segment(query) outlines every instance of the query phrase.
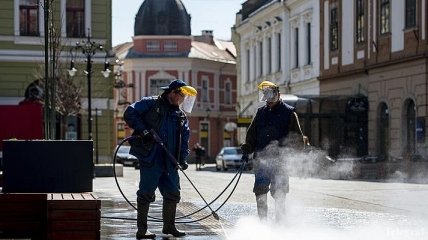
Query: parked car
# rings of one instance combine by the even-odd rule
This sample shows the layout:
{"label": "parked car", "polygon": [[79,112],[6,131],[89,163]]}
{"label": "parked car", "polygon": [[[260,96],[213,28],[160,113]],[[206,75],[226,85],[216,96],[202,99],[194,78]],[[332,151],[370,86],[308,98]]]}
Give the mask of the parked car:
{"label": "parked car", "polygon": [[140,169],[139,160],[135,156],[130,154],[128,158],[128,162],[132,162],[133,163],[132,166],[134,166],[135,169]]}
{"label": "parked car", "polygon": [[[116,162],[124,165],[125,166],[136,166],[137,163],[138,165],[138,159],[134,156],[130,154],[129,155],[130,146],[126,145],[121,145],[117,153],[116,160]],[[117,150],[117,147],[116,148]]]}
{"label": "parked car", "polygon": [[[243,163],[242,158],[242,151],[240,147],[225,147],[221,149],[221,151],[217,154],[216,159],[216,169],[218,172],[221,168],[221,170],[226,171],[230,168],[238,169],[242,164]],[[246,166],[246,169],[251,170],[253,166],[252,158],[250,157],[249,161]]]}

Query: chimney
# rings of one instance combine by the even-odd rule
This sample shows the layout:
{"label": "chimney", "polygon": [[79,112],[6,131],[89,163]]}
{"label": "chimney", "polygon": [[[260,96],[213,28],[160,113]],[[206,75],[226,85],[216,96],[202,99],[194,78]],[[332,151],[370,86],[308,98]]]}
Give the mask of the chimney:
{"label": "chimney", "polygon": [[202,30],[202,35],[200,36],[195,36],[195,38],[193,38],[197,41],[202,42],[209,44],[214,44],[213,35],[213,30]]}
{"label": "chimney", "polygon": [[202,36],[209,37],[211,37],[212,39],[213,35],[213,30],[202,30]]}

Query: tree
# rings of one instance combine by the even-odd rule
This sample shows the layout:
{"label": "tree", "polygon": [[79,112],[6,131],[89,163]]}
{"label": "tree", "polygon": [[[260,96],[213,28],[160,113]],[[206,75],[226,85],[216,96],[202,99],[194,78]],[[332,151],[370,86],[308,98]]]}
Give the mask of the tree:
{"label": "tree", "polygon": [[[56,8],[60,4],[54,4],[55,0],[45,0],[42,6],[45,10],[45,21],[47,36],[45,39],[45,53],[49,60],[40,66],[36,71],[34,75],[35,79],[43,79],[45,80],[41,87],[45,90],[44,94],[45,111],[49,111],[47,115],[45,112],[45,128],[49,128],[48,135],[44,138],[64,138],[66,129],[66,119],[70,116],[76,116],[80,113],[81,107],[81,103],[80,96],[82,88],[81,81],[74,81],[67,73],[67,59],[62,58],[65,49],[65,45],[61,36],[61,19],[55,19],[55,16],[62,16],[62,14],[55,14]],[[59,121],[61,127],[56,129],[57,121]],[[57,129],[61,132],[56,133]]]}

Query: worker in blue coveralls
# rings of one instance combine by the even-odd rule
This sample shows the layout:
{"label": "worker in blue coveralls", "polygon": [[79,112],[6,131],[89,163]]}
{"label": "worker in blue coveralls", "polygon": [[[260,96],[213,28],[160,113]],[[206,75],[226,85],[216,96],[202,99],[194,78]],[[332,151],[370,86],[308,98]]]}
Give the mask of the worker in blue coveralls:
{"label": "worker in blue coveralls", "polygon": [[[139,188],[137,192],[137,224],[138,230],[136,234],[136,239],[154,239],[155,235],[148,230],[147,219],[150,203],[155,201],[155,191],[158,187],[163,199],[163,207],[162,211],[163,223],[162,233],[167,234],[171,234],[175,237],[180,237],[185,236],[185,233],[176,229],[175,224],[175,220],[177,203],[180,201],[180,187],[178,169],[185,170],[188,168],[187,159],[189,152],[189,138],[190,132],[187,118],[185,112],[191,113],[197,92],[193,87],[187,85],[184,81],[178,79],[171,82],[168,86],[162,87],[163,92],[160,96],[150,97],[144,97],[140,100],[128,106],[124,114],[124,118],[126,122],[133,130],[133,137],[130,141],[131,148],[130,153],[138,158],[140,166],[140,177]],[[161,139],[164,145],[167,149],[175,158],[175,160],[168,157],[165,150],[154,140],[153,130]]]}
{"label": "worker in blue coveralls", "polygon": [[[299,123],[298,117],[293,107],[282,101],[280,97],[279,87],[273,83],[268,81],[264,81],[258,85],[259,93],[259,100],[266,103],[259,108],[248,129],[245,142],[242,146],[244,160],[248,159],[248,154],[254,153],[253,157],[255,166],[255,180],[253,190],[256,197],[257,210],[259,218],[264,221],[267,217],[268,210],[267,199],[267,193],[270,192],[275,201],[275,206],[276,220],[280,221],[285,212],[285,199],[286,195],[289,191],[289,177],[287,173],[285,160],[287,156],[281,156],[281,147],[294,147],[303,146],[309,144],[308,138],[302,133]],[[298,143],[295,146],[291,143]]]}

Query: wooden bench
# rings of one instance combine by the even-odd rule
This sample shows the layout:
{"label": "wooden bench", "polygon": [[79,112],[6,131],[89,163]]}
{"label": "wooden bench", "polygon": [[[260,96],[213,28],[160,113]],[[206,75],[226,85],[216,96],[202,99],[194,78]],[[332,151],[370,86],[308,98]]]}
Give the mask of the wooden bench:
{"label": "wooden bench", "polygon": [[70,239],[89,240],[100,239],[100,219],[101,215],[100,211],[101,207],[101,201],[92,193],[57,193],[53,194],[48,194],[47,199],[47,236],[49,240]]}
{"label": "wooden bench", "polygon": [[0,193],[0,238],[23,238],[40,239],[57,240],[61,239],[100,240],[100,217],[101,201],[92,193],[36,193],[32,194],[24,193]]}

